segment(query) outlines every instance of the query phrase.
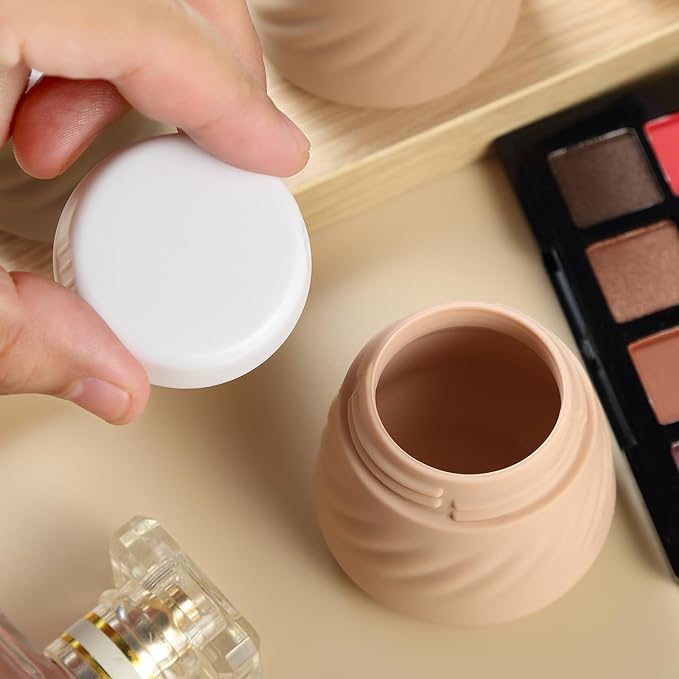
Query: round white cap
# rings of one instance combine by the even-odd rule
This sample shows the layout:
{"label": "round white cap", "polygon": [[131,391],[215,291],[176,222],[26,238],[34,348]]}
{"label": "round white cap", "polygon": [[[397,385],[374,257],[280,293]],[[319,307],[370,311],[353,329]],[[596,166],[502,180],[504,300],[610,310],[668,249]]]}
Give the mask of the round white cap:
{"label": "round white cap", "polygon": [[179,134],[147,140],[106,159],[82,180],[64,208],[55,236],[54,261],[55,280],[76,290],[102,317],[133,355],[145,366],[152,384],[178,388],[206,387],[232,380],[254,369],[272,355],[288,337],[301,315],[310,286],[311,258],[307,231],[295,200],[281,179],[233,168],[217,160]]}

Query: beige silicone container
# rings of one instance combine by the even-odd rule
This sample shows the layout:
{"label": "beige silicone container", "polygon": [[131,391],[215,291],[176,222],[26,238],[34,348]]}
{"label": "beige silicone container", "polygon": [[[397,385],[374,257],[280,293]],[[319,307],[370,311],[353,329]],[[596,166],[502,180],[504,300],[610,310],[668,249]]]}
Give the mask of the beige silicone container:
{"label": "beige silicone container", "polygon": [[494,61],[508,42],[519,15],[521,0],[315,0],[249,0],[249,6],[266,55],[286,78],[300,87],[321,97],[347,104],[366,107],[390,108],[414,105],[442,96],[458,88],[478,75]]}
{"label": "beige silicone container", "polygon": [[432,621],[464,625],[506,622],[537,610],[556,600],[577,582],[596,558],[608,533],[614,507],[615,486],[610,435],[605,417],[586,373],[572,352],[556,337],[525,315],[499,306],[460,304],[433,308],[408,317],[375,336],[355,359],[333,404],[322,439],[316,477],[317,514],[324,538],[340,566],[361,588],[388,607]]}

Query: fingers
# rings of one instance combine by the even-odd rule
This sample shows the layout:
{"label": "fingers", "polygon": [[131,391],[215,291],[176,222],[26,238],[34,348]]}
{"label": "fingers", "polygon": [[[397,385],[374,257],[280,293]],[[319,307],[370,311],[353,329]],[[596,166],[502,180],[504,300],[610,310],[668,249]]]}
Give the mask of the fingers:
{"label": "fingers", "polygon": [[[41,179],[53,178],[67,169],[107,126],[125,114],[130,107],[113,85],[103,80],[88,81],[49,77],[44,77],[19,103],[16,109],[13,128],[14,148],[17,161],[28,174]],[[265,73],[260,45],[244,0],[187,0],[190,4],[225,40],[235,56],[250,73],[255,80],[265,87]]]}
{"label": "fingers", "polygon": [[129,111],[129,105],[110,82],[99,80],[82,81],[50,77],[44,77],[20,101],[16,110],[12,134],[16,159],[23,169],[36,178],[47,179],[59,175],[72,164],[104,128]]}
{"label": "fingers", "polygon": [[27,68],[21,64],[4,69],[0,63],[0,147],[4,145],[8,138],[15,108],[26,88],[29,72]]}
{"label": "fingers", "polygon": [[9,274],[0,268],[0,393],[41,393],[59,396],[70,400],[111,423],[120,424],[130,422],[140,414],[147,402],[149,387],[145,371],[127,351],[107,326],[84,301],[68,290],[46,279],[33,274]]}
{"label": "fingers", "polygon": [[[0,24],[11,40],[4,40],[0,50],[0,66],[8,67],[22,62],[44,72],[70,79],[103,79],[112,82],[127,101],[145,115],[180,127],[199,144],[221,159],[252,170],[285,176],[300,170],[308,160],[308,141],[292,122],[277,110],[260,85],[220,35],[201,14],[199,10],[219,12],[216,0],[209,6],[206,0],[195,0],[198,11],[181,0],[90,0],[24,0],[20,3],[0,0]],[[245,59],[248,48],[242,47],[241,58]],[[237,5],[235,0],[224,5]]]}

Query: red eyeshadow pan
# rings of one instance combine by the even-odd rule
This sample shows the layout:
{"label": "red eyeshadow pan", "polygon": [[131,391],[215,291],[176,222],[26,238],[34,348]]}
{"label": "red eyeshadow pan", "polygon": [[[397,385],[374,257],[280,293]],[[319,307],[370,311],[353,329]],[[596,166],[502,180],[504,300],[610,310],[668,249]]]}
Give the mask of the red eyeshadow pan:
{"label": "red eyeshadow pan", "polygon": [[679,113],[674,113],[647,122],[644,126],[644,131],[658,161],[667,182],[675,196],[679,196]]}

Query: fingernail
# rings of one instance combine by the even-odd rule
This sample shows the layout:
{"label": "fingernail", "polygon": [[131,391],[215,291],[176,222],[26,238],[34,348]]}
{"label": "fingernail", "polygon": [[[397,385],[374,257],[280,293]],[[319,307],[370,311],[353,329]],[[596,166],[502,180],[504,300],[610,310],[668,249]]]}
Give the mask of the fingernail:
{"label": "fingernail", "polygon": [[87,378],[77,383],[61,397],[70,401],[111,423],[122,423],[130,409],[131,400],[129,394],[115,385],[102,380],[91,378]]}
{"label": "fingernail", "polygon": [[301,154],[307,157],[309,156],[310,144],[309,140],[296,124],[284,113],[281,111],[281,115],[286,123],[291,135],[294,139],[295,143]]}

